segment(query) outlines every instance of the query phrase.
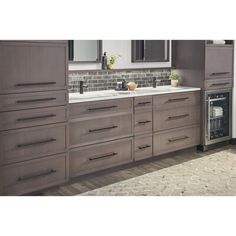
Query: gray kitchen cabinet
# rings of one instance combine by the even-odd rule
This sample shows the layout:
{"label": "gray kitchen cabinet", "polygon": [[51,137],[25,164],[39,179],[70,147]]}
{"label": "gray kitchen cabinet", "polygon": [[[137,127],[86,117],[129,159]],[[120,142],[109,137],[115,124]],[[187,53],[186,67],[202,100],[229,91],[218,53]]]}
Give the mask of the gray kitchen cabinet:
{"label": "gray kitchen cabinet", "polygon": [[127,163],[132,162],[133,158],[132,157],[132,138],[125,138],[127,139],[122,139],[94,145],[82,147],[83,148],[77,148],[70,150],[69,154],[70,168],[70,177],[73,177],[92,172],[100,170]]}
{"label": "gray kitchen cabinet", "polygon": [[0,141],[0,168],[2,184],[0,191],[0,195],[20,195],[65,182],[68,177],[68,158],[67,154],[68,142],[68,113],[67,106],[68,102],[67,79],[67,41],[40,41],[0,41]]}
{"label": "gray kitchen cabinet", "polygon": [[9,42],[0,42],[0,53],[2,60],[0,60],[0,72],[1,76],[0,87],[0,94],[15,93],[21,92],[46,91],[64,89],[67,87],[66,77],[67,71],[67,50],[64,44],[25,43]]}
{"label": "gray kitchen cabinet", "polygon": [[206,54],[205,59],[206,57],[205,66],[205,75],[206,79],[213,79],[232,78],[233,76],[233,47],[224,46],[217,46],[213,45],[215,46],[206,46]]}
{"label": "gray kitchen cabinet", "polygon": [[199,110],[200,100],[200,91],[195,92],[187,92],[148,96],[143,96],[125,99],[117,99],[106,101],[86,102],[70,103],[69,134],[69,166],[71,178],[103,169],[121,165],[129,162],[141,160],[173,151],[195,146],[199,144],[200,134],[200,114]]}

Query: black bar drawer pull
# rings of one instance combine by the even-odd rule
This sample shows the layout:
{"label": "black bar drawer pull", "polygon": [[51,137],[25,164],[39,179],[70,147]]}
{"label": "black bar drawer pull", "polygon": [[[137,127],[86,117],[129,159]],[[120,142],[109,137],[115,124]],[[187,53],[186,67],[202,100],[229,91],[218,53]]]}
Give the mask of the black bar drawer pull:
{"label": "black bar drawer pull", "polygon": [[18,122],[25,121],[35,120],[40,119],[44,119],[54,117],[57,115],[53,114],[49,114],[51,115],[37,116],[33,117],[19,118],[17,120]]}
{"label": "black bar drawer pull", "polygon": [[118,107],[114,105],[112,106],[103,107],[93,108],[89,108],[86,110],[90,111],[94,111],[99,110],[110,109]]}
{"label": "black bar drawer pull", "polygon": [[211,75],[214,75],[212,76],[217,75],[221,75],[230,74],[230,72],[214,72],[216,73],[211,73]]}
{"label": "black bar drawer pull", "polygon": [[21,87],[33,86],[44,85],[52,85],[57,83],[55,82],[39,82],[35,83],[23,83],[17,84],[14,86]]}
{"label": "black bar drawer pull", "polygon": [[109,157],[112,157],[118,155],[118,153],[114,152],[110,153],[109,153],[99,156],[89,158],[90,161],[101,159]]}
{"label": "black bar drawer pull", "polygon": [[176,102],[183,101],[189,99],[189,97],[183,97],[183,98],[169,99],[168,98],[167,103],[170,102]]}
{"label": "black bar drawer pull", "polygon": [[145,101],[147,102],[140,102],[136,104],[138,105],[142,105],[140,106],[152,103],[149,101]]}
{"label": "black bar drawer pull", "polygon": [[229,82],[224,82],[226,83],[219,83],[211,84],[211,87],[218,86],[224,86],[230,84]]}
{"label": "black bar drawer pull", "polygon": [[101,131],[104,131],[116,128],[119,126],[111,126],[109,127],[102,128],[96,129],[89,129],[89,133]]}
{"label": "black bar drawer pull", "polygon": [[28,103],[39,102],[43,102],[56,100],[56,98],[50,97],[52,98],[47,98],[37,99],[23,100],[19,100],[15,102],[19,104],[24,103]]}
{"label": "black bar drawer pull", "polygon": [[18,178],[18,182],[30,180],[41,177],[53,174],[54,173],[56,173],[56,170],[52,169],[49,169],[51,170],[45,172],[33,175],[32,175],[21,177]]}
{"label": "black bar drawer pull", "polygon": [[137,147],[141,150],[148,148],[152,147],[150,146],[152,145],[144,145]]}
{"label": "black bar drawer pull", "polygon": [[152,121],[146,120],[148,121],[139,121],[138,124],[143,125],[144,125],[151,122]]}
{"label": "black bar drawer pull", "polygon": [[189,116],[189,114],[182,114],[184,115],[172,116],[168,117],[168,120],[172,120],[184,118]]}
{"label": "black bar drawer pull", "polygon": [[54,138],[50,138],[52,139],[43,140],[35,142],[28,143],[22,144],[18,144],[17,147],[20,148],[24,147],[33,146],[44,144],[52,142],[54,142],[57,140]]}
{"label": "black bar drawer pull", "polygon": [[184,137],[180,137],[167,140],[170,142],[175,142],[184,140],[190,138],[187,136],[182,136]]}

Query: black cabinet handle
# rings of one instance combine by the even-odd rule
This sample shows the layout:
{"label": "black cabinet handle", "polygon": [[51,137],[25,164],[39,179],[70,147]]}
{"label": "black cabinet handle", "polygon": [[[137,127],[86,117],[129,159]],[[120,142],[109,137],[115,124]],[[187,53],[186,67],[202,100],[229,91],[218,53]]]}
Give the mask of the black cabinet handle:
{"label": "black cabinet handle", "polygon": [[167,103],[172,102],[176,102],[183,101],[189,99],[189,97],[183,97],[183,98],[169,99],[168,98]]}
{"label": "black cabinet handle", "polygon": [[211,87],[218,86],[224,86],[230,83],[228,82],[224,82],[226,83],[219,83],[211,84]]}
{"label": "black cabinet handle", "polygon": [[35,83],[23,83],[17,84],[14,86],[21,87],[36,86],[41,85],[52,85],[57,83],[55,82],[39,82]]}
{"label": "black cabinet handle", "polygon": [[18,182],[30,180],[41,177],[49,175],[56,173],[56,170],[52,169],[49,169],[51,170],[45,172],[33,175],[26,176],[20,177],[17,179]]}
{"label": "black cabinet handle", "polygon": [[189,114],[182,114],[184,115],[172,116],[168,117],[168,120],[172,120],[184,118],[189,116]]}
{"label": "black cabinet handle", "polygon": [[39,102],[43,102],[55,100],[57,99],[53,97],[49,98],[36,99],[24,100],[19,100],[15,102],[19,104],[26,103],[30,103]]}
{"label": "black cabinet handle", "polygon": [[138,124],[143,125],[144,125],[151,122],[152,121],[146,120],[148,121],[142,121],[138,122]]}
{"label": "black cabinet handle", "polygon": [[101,131],[104,131],[116,128],[119,126],[108,126],[110,127],[106,127],[97,129],[89,129],[89,133]]}
{"label": "black cabinet handle", "polygon": [[187,136],[182,136],[184,137],[180,137],[167,140],[170,142],[175,142],[184,140],[190,138]]}
{"label": "black cabinet handle", "polygon": [[211,75],[214,75],[212,76],[217,75],[221,75],[230,74],[230,72],[214,72],[216,73],[211,73]]}
{"label": "black cabinet handle", "polygon": [[18,122],[25,121],[35,120],[40,119],[44,119],[54,117],[57,115],[53,114],[49,114],[51,115],[37,116],[33,117],[19,118],[17,120]]}
{"label": "black cabinet handle", "polygon": [[142,106],[143,105],[150,104],[152,102],[149,101],[145,102],[140,102],[136,104]]}
{"label": "black cabinet handle", "polygon": [[114,105],[112,106],[103,107],[93,108],[89,108],[86,110],[90,111],[94,111],[99,110],[110,109],[118,107]]}
{"label": "black cabinet handle", "polygon": [[54,142],[57,140],[54,138],[50,138],[52,139],[43,140],[35,142],[28,143],[22,144],[18,144],[17,147],[19,148],[33,146],[44,144],[52,142]]}
{"label": "black cabinet handle", "polygon": [[141,145],[143,146],[139,146],[138,149],[142,150],[148,148],[152,147],[150,146],[152,145]]}
{"label": "black cabinet handle", "polygon": [[92,157],[90,157],[89,160],[91,161],[99,159],[107,158],[108,157],[112,157],[118,155],[118,153],[114,152],[110,152],[112,153],[108,153],[100,156]]}

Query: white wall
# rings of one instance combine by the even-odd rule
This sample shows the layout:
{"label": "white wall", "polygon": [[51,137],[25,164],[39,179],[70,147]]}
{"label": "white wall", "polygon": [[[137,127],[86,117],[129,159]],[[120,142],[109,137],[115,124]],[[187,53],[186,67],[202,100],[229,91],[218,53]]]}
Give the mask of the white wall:
{"label": "white wall", "polygon": [[[117,55],[121,55],[121,58],[118,59],[116,64],[114,66],[115,69],[138,68],[153,68],[166,67],[170,67],[171,65],[171,44],[170,47],[170,61],[168,62],[161,62],[141,63],[132,63],[131,60],[131,40],[103,40],[102,45],[103,43],[103,52],[107,52],[108,56],[113,54]],[[70,64],[69,66],[69,70],[86,70],[101,69],[101,63],[89,63],[87,64]]]}
{"label": "white wall", "polygon": [[[232,123],[233,127],[232,128],[232,137],[235,138],[236,138],[236,50],[234,50],[234,81],[233,96],[232,102],[233,104],[233,109],[232,114],[233,112]],[[236,45],[236,39],[234,42],[234,45]]]}

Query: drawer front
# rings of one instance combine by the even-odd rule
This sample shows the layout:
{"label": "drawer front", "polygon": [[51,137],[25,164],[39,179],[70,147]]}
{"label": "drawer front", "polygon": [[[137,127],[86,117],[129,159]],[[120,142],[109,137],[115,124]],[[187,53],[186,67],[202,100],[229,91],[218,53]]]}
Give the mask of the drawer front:
{"label": "drawer front", "polygon": [[1,141],[0,144],[0,164],[8,164],[23,161],[54,154],[61,153],[65,152],[66,148],[66,125],[60,124],[61,125],[56,125],[42,126],[31,128],[0,132],[0,137]]}
{"label": "drawer front", "polygon": [[24,128],[36,126],[50,124],[61,122],[65,122],[67,120],[67,116],[66,107],[64,106],[59,106],[61,107],[48,108],[25,110],[19,111],[5,112],[0,113],[0,131],[14,129],[20,128]]}
{"label": "drawer front", "polygon": [[154,155],[162,154],[178,150],[197,145],[200,143],[200,129],[199,125],[194,127],[184,128],[172,130],[164,132],[156,133],[153,137]]}
{"label": "drawer front", "polygon": [[186,93],[179,93],[164,95],[158,95],[153,97],[154,109],[154,110],[164,109],[170,109],[179,107],[183,107],[196,105],[200,104],[200,92],[190,92]]}
{"label": "drawer front", "polygon": [[70,165],[69,170],[70,168],[70,177],[74,177],[83,174],[99,170],[104,169],[122,164],[132,162],[132,139],[123,139],[121,140],[107,143],[98,145],[86,146],[88,147],[78,149],[70,150],[69,159]]}
{"label": "drawer front", "polygon": [[169,129],[181,127],[188,125],[194,124],[198,124],[200,121],[200,111],[199,106],[195,106],[197,107],[189,107],[176,109],[172,109],[159,111],[155,111],[154,114],[154,131],[157,131]]}
{"label": "drawer front", "polygon": [[220,46],[216,47],[217,46],[213,47],[206,47],[206,54],[205,69],[205,75],[207,79],[211,79],[232,78],[233,76],[233,47],[224,47]]}
{"label": "drawer front", "polygon": [[52,156],[47,158],[43,158],[31,161],[21,162],[23,163],[14,164],[0,168],[3,176],[3,195],[16,195],[25,194],[34,191],[38,190],[58,184],[66,181],[66,157],[63,153],[63,155]]}
{"label": "drawer front", "polygon": [[111,117],[86,120],[75,121],[69,123],[69,139],[70,147],[79,146],[93,143],[97,143],[108,140],[114,138],[122,137],[126,137],[132,135],[132,117],[131,113],[126,115],[112,116]]}
{"label": "drawer front", "polygon": [[68,100],[67,95],[67,91],[59,91],[55,92],[48,92],[28,93],[20,94],[4,95],[0,95],[0,111],[15,111],[25,109],[37,108],[48,107],[63,105],[66,105]]}
{"label": "drawer front", "polygon": [[119,99],[117,100],[98,101],[94,102],[76,103],[71,103],[69,106],[69,113],[70,119],[81,117],[104,115],[120,112],[132,112],[132,99]]}
{"label": "drawer front", "polygon": [[153,156],[153,140],[152,135],[147,135],[145,136],[135,137],[134,142],[134,159],[137,160],[145,159]]}
{"label": "drawer front", "polygon": [[45,45],[45,46],[34,44],[19,44],[15,44],[7,45],[0,45],[0,57],[1,55],[0,64],[1,77],[0,86],[0,94],[15,93],[25,92],[48,91],[52,90],[65,89],[67,85],[67,51],[66,46],[62,45],[57,45],[51,46]]}
{"label": "drawer front", "polygon": [[152,111],[148,111],[145,113],[136,113],[134,116],[134,133],[137,134],[148,133],[152,132]]}
{"label": "drawer front", "polygon": [[231,79],[216,79],[212,80],[205,80],[205,89],[208,90],[222,89],[227,88],[232,88],[233,86],[233,80]]}
{"label": "drawer front", "polygon": [[144,96],[142,97],[135,97],[134,100],[134,110],[137,111],[141,111],[145,109],[152,109],[152,96]]}

